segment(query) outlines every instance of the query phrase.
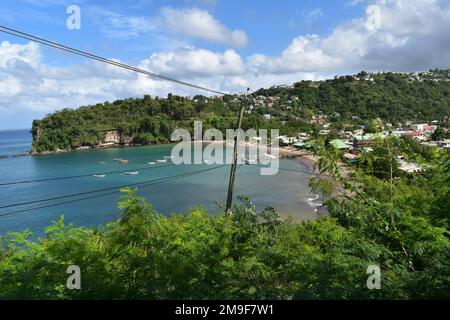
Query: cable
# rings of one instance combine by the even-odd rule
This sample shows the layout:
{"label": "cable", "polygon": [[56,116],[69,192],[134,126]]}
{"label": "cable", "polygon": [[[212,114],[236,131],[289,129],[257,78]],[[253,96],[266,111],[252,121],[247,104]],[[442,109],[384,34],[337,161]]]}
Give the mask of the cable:
{"label": "cable", "polygon": [[62,199],[74,197],[94,193],[113,190],[132,186],[138,186],[147,182],[149,181],[145,181],[143,182],[136,183],[106,188],[102,189],[94,190],[78,193],[55,197],[25,202],[19,203],[0,206],[0,209],[2,209],[20,206],[31,204],[44,202]]}
{"label": "cable", "polygon": [[[175,164],[167,164],[169,165],[164,165],[151,167],[135,168],[124,170],[114,171],[100,172],[82,175],[68,176],[51,178],[47,178],[32,180],[16,181],[4,183],[0,183],[0,187],[5,186],[34,183],[43,182],[63,180],[74,179],[78,178],[91,177],[94,175],[99,175],[106,174],[104,175],[123,173],[131,171],[142,171],[175,166]],[[311,172],[291,169],[281,168],[277,169],[284,171],[289,171],[299,173],[303,173],[312,174]],[[265,167],[266,166],[254,164],[246,164],[249,165],[261,167]]]}
{"label": "cable", "polygon": [[[82,178],[87,177],[91,177],[94,175],[99,175],[106,174],[104,175],[123,173],[131,171],[139,171],[150,170],[154,169],[174,166],[176,164],[169,164],[167,165],[154,166],[150,167],[135,168],[124,170],[115,171],[101,172],[97,172],[89,174],[69,176],[50,178],[45,178],[32,180],[16,181],[8,182],[4,183],[0,183],[0,187],[13,185],[24,184],[52,181],[71,179]],[[303,173],[308,173],[310,172],[291,169],[287,169],[279,168],[279,170],[289,171]],[[247,164],[250,165],[264,167],[263,165],[251,164]]]}
{"label": "cable", "polygon": [[[105,196],[115,194],[120,192],[120,190],[115,190],[115,191],[102,194],[71,200],[57,203],[43,206],[20,210],[2,214],[0,214],[0,217],[4,217],[26,212],[62,205],[91,199]],[[218,169],[227,165],[220,165],[222,166],[217,166],[213,168],[204,169],[177,175],[153,180],[150,182],[146,182],[138,187],[143,188],[154,185],[183,178],[189,176],[209,171]]]}
{"label": "cable", "polygon": [[124,170],[117,171],[103,172],[89,174],[70,176],[59,177],[38,179],[34,180],[16,181],[4,183],[0,183],[0,186],[7,186],[11,185],[24,184],[42,182],[61,180],[72,179],[87,177],[92,177],[93,175],[112,174],[123,173],[131,171],[141,171],[154,169],[168,167],[175,166],[175,164],[169,164],[167,165],[163,165],[150,167],[136,168]]}
{"label": "cable", "polygon": [[[310,171],[300,170],[291,169],[285,168],[278,168],[278,170],[291,172],[298,173],[302,173],[312,175],[316,175],[316,173]],[[245,164],[247,165],[259,167],[264,168],[270,168],[268,167],[263,165],[257,164]]]}
{"label": "cable", "polygon": [[63,45],[59,43],[48,40],[11,28],[0,25],[0,32],[1,32],[24,39],[43,44],[44,45],[75,54],[95,60],[99,61],[119,67],[140,73],[144,74],[148,76],[162,80],[169,81],[177,84],[182,85],[201,90],[221,95],[227,95],[227,93],[211,89],[201,86],[193,84],[166,76],[155,73],[148,71],[129,65],[108,59],[80,50]]}

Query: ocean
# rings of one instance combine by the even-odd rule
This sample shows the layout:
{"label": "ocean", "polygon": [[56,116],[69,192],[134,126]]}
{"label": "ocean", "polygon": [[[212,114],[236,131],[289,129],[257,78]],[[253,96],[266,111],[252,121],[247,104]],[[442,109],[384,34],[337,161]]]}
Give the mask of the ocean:
{"label": "ocean", "polygon": [[30,130],[25,130],[16,130],[0,131],[0,157],[7,157],[28,152],[31,150],[32,134],[31,136]]}
{"label": "ocean", "polygon": [[[138,195],[146,198],[156,210],[166,215],[173,213],[185,213],[190,209],[196,207],[205,207],[212,215],[218,212],[217,201],[225,202],[230,168],[229,166],[214,168],[218,165],[171,165],[171,160],[149,166],[148,162],[170,156],[173,145],[162,145],[143,147],[115,148],[41,156],[32,156],[10,157],[13,155],[29,151],[31,147],[31,136],[28,129],[27,130],[0,131],[0,155],[9,157],[0,159],[0,234],[28,229],[38,236],[43,235],[43,229],[64,214],[66,222],[78,226],[94,227],[104,225],[120,217],[121,212],[117,207],[119,193],[115,192],[120,186],[149,182],[147,185],[138,187]],[[311,171],[306,164],[297,161],[281,160],[279,167],[300,172],[281,170],[275,176],[261,176],[259,167],[248,165],[240,166],[237,174],[234,194],[248,196],[259,210],[267,206],[274,207],[281,215],[301,219],[313,219],[316,215],[314,211],[317,204],[310,201],[314,197],[307,186]],[[17,184],[9,184],[13,182],[81,175],[88,175],[80,178]],[[108,174],[104,177],[93,177],[94,173],[124,171],[138,171],[139,175],[128,175],[124,173]],[[121,164],[113,160],[119,158],[128,159],[129,163]],[[80,193],[84,194],[72,197],[67,196]],[[214,169],[209,171],[199,172],[205,169]],[[97,193],[90,193],[98,190],[105,190]],[[173,178],[164,180],[167,176]]]}

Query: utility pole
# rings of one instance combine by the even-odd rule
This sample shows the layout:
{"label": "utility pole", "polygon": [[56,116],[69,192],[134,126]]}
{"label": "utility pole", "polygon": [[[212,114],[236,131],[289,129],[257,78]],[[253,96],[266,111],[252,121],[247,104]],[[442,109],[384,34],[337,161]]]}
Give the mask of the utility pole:
{"label": "utility pole", "polygon": [[[233,196],[233,192],[237,165],[238,147],[238,135],[242,125],[242,121],[244,113],[245,107],[245,103],[241,97],[241,106],[238,119],[237,126],[237,131],[234,137],[234,143],[233,158],[232,160],[230,176],[228,190],[226,206],[226,213],[231,214],[231,209]],[[248,87],[246,96],[245,94],[245,98],[247,101],[247,96],[250,89]]]}

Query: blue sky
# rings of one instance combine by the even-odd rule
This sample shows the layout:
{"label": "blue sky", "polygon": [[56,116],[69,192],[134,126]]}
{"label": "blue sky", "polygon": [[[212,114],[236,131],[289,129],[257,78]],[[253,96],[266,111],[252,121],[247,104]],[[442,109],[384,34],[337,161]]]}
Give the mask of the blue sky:
{"label": "blue sky", "polygon": [[[254,89],[279,84],[287,84],[304,79],[322,79],[338,74],[354,73],[361,70],[376,71],[382,70],[417,71],[437,67],[448,67],[450,63],[450,41],[447,35],[450,25],[450,6],[448,1],[440,0],[254,0],[245,1],[225,0],[141,0],[134,1],[43,0],[0,0],[0,24],[27,32],[143,68],[223,91],[238,92],[248,86]],[[139,76],[37,45],[0,33],[0,129],[21,128],[30,127],[31,121],[55,110],[145,94],[164,96],[169,92],[181,94],[195,94],[199,92]],[[69,30],[66,25],[69,14],[65,11],[69,5],[77,5],[81,11],[81,30]]]}
{"label": "blue sky", "polygon": [[[281,1],[263,0],[240,1],[234,0],[147,0],[133,1],[132,6],[125,1],[51,0],[16,0],[12,6],[10,1],[0,0],[0,17],[5,25],[10,26],[57,41],[105,55],[111,55],[130,62],[137,62],[147,57],[153,52],[172,48],[177,45],[187,44],[215,51],[227,49],[227,44],[176,35],[163,29],[153,30],[139,32],[135,35],[124,35],[107,21],[107,16],[114,14],[121,19],[136,17],[152,20],[157,19],[164,8],[196,8],[207,11],[217,20],[231,30],[241,29],[247,34],[248,44],[235,50],[243,55],[261,53],[269,55],[276,55],[289,45],[292,39],[299,35],[312,33],[322,35],[332,32],[335,26],[363,14],[364,5],[350,5],[351,0],[285,0]],[[82,25],[80,30],[70,30],[66,28],[67,13],[66,8],[73,3],[81,8],[81,21]],[[46,62],[50,64],[63,65],[74,61],[74,57],[67,59],[45,48]],[[3,35],[1,39],[19,43],[25,42]],[[121,30],[126,28],[125,22]]]}

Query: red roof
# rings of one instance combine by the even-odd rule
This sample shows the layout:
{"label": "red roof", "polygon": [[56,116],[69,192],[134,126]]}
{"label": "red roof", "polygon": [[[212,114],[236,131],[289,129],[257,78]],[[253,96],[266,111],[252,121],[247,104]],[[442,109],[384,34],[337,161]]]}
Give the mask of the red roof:
{"label": "red roof", "polygon": [[425,134],[422,132],[406,132],[408,133],[404,133],[403,136],[422,136]]}

